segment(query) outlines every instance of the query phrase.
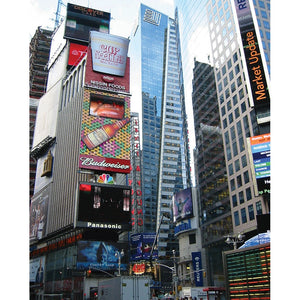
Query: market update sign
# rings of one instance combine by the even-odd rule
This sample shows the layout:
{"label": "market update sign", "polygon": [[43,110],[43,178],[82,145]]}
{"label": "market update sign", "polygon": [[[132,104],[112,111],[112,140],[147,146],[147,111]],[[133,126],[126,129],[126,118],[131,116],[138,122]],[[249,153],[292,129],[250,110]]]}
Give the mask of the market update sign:
{"label": "market update sign", "polygon": [[94,31],[90,31],[90,39],[92,52],[92,56],[93,70],[97,72],[120,76],[124,76],[126,67],[127,53],[128,51],[129,39],[105,33]]}

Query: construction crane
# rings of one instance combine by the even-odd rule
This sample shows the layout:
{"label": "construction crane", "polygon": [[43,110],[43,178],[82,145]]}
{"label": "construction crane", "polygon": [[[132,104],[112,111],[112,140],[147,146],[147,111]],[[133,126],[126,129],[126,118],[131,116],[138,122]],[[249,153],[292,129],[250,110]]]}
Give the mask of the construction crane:
{"label": "construction crane", "polygon": [[60,15],[61,9],[62,6],[66,7],[66,6],[63,2],[62,0],[58,0],[57,9],[55,14],[56,16],[55,20],[55,24],[54,28],[57,28],[60,23],[61,17],[61,13]]}

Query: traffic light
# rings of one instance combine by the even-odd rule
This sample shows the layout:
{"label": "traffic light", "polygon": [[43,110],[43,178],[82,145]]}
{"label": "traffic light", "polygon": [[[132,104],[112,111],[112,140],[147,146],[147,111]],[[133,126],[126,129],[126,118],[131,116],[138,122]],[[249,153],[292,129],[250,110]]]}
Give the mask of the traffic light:
{"label": "traffic light", "polygon": [[92,272],[90,269],[86,271],[86,277],[90,277]]}

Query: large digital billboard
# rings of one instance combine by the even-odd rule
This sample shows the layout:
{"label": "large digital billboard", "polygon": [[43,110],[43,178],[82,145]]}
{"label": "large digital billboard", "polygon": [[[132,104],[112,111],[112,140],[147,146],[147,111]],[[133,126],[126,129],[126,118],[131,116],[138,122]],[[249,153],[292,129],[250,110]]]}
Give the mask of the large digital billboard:
{"label": "large digital billboard", "polygon": [[270,155],[271,157],[270,150],[270,133],[252,137],[249,139],[250,141],[251,152],[252,156],[255,175],[258,191],[259,194],[263,194],[270,193]]}
{"label": "large digital billboard", "polygon": [[[102,271],[101,270],[109,271],[118,269],[118,253],[121,253],[122,249],[126,253],[127,244],[123,244],[107,242],[99,241],[78,241],[77,244],[78,249],[77,254],[77,269],[85,270],[89,269]],[[127,270],[127,262],[126,264],[127,255],[121,256],[121,261],[120,270]]]}
{"label": "large digital billboard", "polygon": [[267,79],[265,74],[265,70],[261,56],[261,51],[259,46],[256,32],[253,21],[249,0],[234,0],[240,31],[243,47],[245,59],[248,71],[254,107],[270,106],[270,100],[269,89],[267,83]]}
{"label": "large digital billboard", "polygon": [[109,93],[91,89],[85,89],[83,103],[81,135],[79,168],[91,169],[111,172],[126,173],[130,173],[130,97],[122,95]]}
{"label": "large digital billboard", "polygon": [[68,2],[67,7],[66,23],[65,26],[64,38],[80,41],[88,43],[89,41],[89,35],[91,30],[108,33],[109,31],[110,17],[110,13],[105,12],[98,10],[92,9],[69,3]]}
{"label": "large digital billboard", "polygon": [[[138,233],[136,234],[132,234],[130,238],[131,258],[132,261],[141,260],[149,260],[150,258],[151,250],[155,239],[156,233]],[[152,253],[152,259],[157,259],[158,257],[158,251],[156,248]]]}
{"label": "large digital billboard", "polygon": [[108,184],[88,183],[82,181],[79,185],[78,208],[78,221],[77,223],[79,227],[84,227],[119,230],[126,230],[130,229],[130,221],[131,216],[130,212],[131,198],[131,188],[128,186],[124,186]]}
{"label": "large digital billboard", "polygon": [[193,217],[193,207],[192,196],[192,192],[191,188],[187,188],[189,189],[182,190],[173,195],[173,212],[174,222],[177,222],[183,219],[189,218]]}

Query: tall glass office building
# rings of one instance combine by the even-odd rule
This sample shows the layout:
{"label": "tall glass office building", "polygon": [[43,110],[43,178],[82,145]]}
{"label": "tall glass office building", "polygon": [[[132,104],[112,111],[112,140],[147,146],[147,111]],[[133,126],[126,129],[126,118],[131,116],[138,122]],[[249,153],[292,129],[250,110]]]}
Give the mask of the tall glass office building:
{"label": "tall glass office building", "polygon": [[[189,149],[187,131],[187,127],[182,78],[180,74],[180,54],[178,26],[175,20],[154,9],[141,4],[139,14],[139,20],[132,37],[129,52],[131,59],[132,76],[131,81],[131,89],[134,103],[132,107],[137,108],[139,102],[141,103],[142,119],[142,179],[143,185],[142,189],[144,212],[144,232],[154,232],[158,230],[161,219],[162,213],[171,213],[172,195],[180,190],[191,186]],[[163,218],[159,233],[158,245],[160,257],[172,255],[172,249],[178,249],[178,244],[173,234],[172,220]]]}
{"label": "tall glass office building", "polygon": [[[256,195],[254,187],[255,181],[251,171],[251,159],[248,154],[247,143],[247,138],[270,132],[270,122],[269,107],[254,108],[251,102],[251,90],[241,39],[240,27],[236,15],[235,0],[197,0],[193,1],[175,0],[175,5],[178,10],[182,50],[184,83],[186,92],[186,102],[191,101],[192,90],[194,61],[212,66],[214,75],[220,120],[220,132],[222,136],[225,153],[226,170],[229,190],[229,194],[227,198],[230,203],[233,229],[233,234],[243,233],[248,237],[257,233],[257,215],[269,213],[269,195]],[[270,76],[270,0],[245,0],[242,5],[252,12],[252,21],[256,30],[257,40],[261,50],[261,57],[266,67],[266,76]],[[200,201],[200,209],[202,218],[200,222],[202,233],[203,245],[213,250],[217,249],[214,244],[214,237],[222,235],[223,227],[210,229],[211,225],[220,221],[220,215],[204,215],[207,211],[209,196],[212,191],[205,191],[203,187],[199,187],[205,194]],[[210,284],[218,285],[219,278],[213,265],[208,275]],[[208,103],[210,95],[207,91],[200,96]],[[199,86],[205,85],[206,78],[197,77]],[[211,201],[211,208],[221,205],[219,201]],[[196,138],[202,132],[195,123]],[[196,163],[204,153],[196,152],[200,157],[194,157]],[[200,109],[197,105],[194,114]],[[207,109],[208,111],[214,107],[210,105]],[[228,247],[223,239],[224,247]],[[194,94],[196,103],[198,97]]]}

